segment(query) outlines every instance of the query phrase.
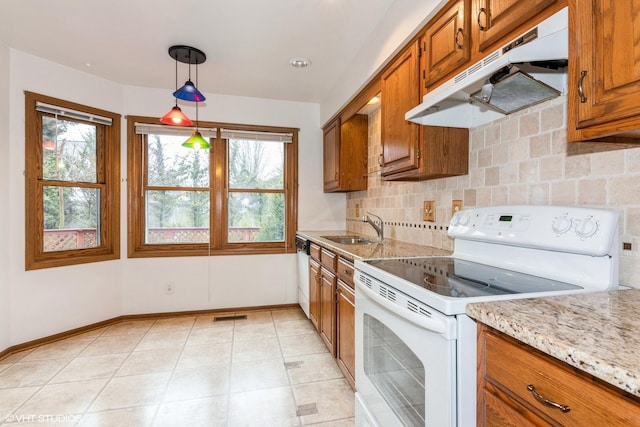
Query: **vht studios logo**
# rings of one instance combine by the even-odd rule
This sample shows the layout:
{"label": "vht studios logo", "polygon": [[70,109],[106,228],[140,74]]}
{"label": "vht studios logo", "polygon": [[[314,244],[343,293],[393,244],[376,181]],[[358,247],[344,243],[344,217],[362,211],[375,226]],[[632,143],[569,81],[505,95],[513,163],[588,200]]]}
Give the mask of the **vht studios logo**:
{"label": "vht studios logo", "polygon": [[53,424],[72,423],[79,422],[83,416],[79,415],[55,414],[9,414],[4,416],[5,417],[0,416],[0,422],[9,423],[42,423]]}

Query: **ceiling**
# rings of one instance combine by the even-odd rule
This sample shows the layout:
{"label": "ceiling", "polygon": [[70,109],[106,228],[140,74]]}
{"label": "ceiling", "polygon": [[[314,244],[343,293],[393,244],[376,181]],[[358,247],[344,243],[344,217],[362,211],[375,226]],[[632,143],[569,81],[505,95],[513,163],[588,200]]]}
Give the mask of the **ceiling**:
{"label": "ceiling", "polygon": [[[406,0],[73,0],[0,0],[3,19],[0,28],[0,44],[125,85],[173,89],[175,85],[175,62],[167,53],[169,46],[184,43],[204,51],[207,56],[206,62],[198,67],[198,87],[201,92],[321,103],[324,95],[340,81],[363,50],[380,48],[367,43],[379,29],[402,25],[404,17],[394,12],[393,5]],[[311,67],[297,70],[288,63],[294,57],[303,57],[312,61]],[[178,86],[187,80],[188,68],[186,64],[178,64]],[[191,77],[195,82],[195,68]]]}

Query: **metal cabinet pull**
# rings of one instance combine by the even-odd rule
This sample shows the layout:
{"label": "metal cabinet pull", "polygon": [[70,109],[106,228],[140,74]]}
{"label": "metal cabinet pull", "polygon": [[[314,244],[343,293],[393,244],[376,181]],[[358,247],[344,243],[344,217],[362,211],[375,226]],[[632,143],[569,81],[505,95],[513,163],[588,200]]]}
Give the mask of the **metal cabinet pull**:
{"label": "metal cabinet pull", "polygon": [[532,394],[536,400],[545,405],[551,407],[556,408],[565,413],[570,411],[570,406],[564,405],[551,401],[547,399],[541,395],[536,391],[534,386],[530,384],[526,387]]}
{"label": "metal cabinet pull", "polygon": [[[456,33],[454,42],[458,49],[462,49],[463,48],[464,38],[464,34],[462,28],[458,28],[458,29]],[[462,42],[459,42],[459,35],[462,35]]]}
{"label": "metal cabinet pull", "polygon": [[578,83],[578,93],[580,100],[581,103],[586,103],[587,99],[585,95],[584,96],[583,83],[584,79],[587,75],[587,71],[583,70],[582,72],[581,70],[580,77]]}
{"label": "metal cabinet pull", "polygon": [[483,13],[486,17],[487,16],[487,12],[485,8],[480,8],[480,9],[477,16],[477,22],[478,26],[481,31],[485,31],[487,27],[485,26],[487,25],[482,25],[481,20],[481,16]]}

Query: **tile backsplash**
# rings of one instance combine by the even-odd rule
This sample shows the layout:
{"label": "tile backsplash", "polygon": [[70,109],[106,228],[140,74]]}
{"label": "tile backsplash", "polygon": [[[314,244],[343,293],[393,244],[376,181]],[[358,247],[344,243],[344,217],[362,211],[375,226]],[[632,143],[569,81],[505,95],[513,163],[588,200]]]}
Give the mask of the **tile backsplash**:
{"label": "tile backsplash", "polygon": [[[596,143],[566,143],[566,95],[553,100],[530,108],[470,131],[469,175],[416,182],[388,182],[380,180],[378,158],[381,153],[380,116],[379,109],[369,115],[369,133],[368,190],[347,194],[347,230],[374,236],[374,229],[355,215],[357,206],[360,216],[369,211],[382,217],[385,222],[385,237],[404,241],[453,250],[453,242],[447,235],[447,226],[452,214],[452,200],[462,200],[464,207],[523,204],[588,206],[615,210],[620,213],[620,282],[640,289],[640,146]],[[436,222],[426,222],[422,220],[423,201],[436,201]],[[622,243],[631,243],[631,250],[622,249]]]}

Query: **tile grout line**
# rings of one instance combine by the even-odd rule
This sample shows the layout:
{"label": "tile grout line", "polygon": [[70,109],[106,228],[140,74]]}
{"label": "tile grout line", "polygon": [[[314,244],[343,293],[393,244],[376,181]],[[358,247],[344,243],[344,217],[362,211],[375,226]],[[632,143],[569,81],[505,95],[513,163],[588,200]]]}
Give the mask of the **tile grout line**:
{"label": "tile grout line", "polygon": [[[196,316],[189,330],[189,332],[183,343],[181,348],[180,353],[175,361],[169,377],[163,391],[159,401],[154,411],[151,421],[150,425],[152,426],[156,424],[157,418],[161,409],[163,404],[169,402],[164,402],[167,395],[167,392],[172,382],[175,377],[178,364],[179,364],[190,336],[192,334],[195,323],[197,320],[197,316]],[[157,321],[151,325],[147,333],[150,332]],[[131,353],[132,353],[136,350],[134,349]]]}
{"label": "tile grout line", "polygon": [[[87,407],[82,415],[82,417],[76,425],[80,425],[87,414],[100,413],[107,412],[114,409],[107,409],[100,411],[92,412],[88,412],[91,407],[104,391],[114,378],[120,378],[116,376],[118,372],[135,351],[135,346],[127,353],[127,357],[125,357],[118,367],[109,378],[101,389],[91,401]],[[141,342],[152,327],[156,321],[155,319],[148,329],[136,344],[136,346]],[[112,325],[101,333],[99,337],[102,337],[107,330],[111,328],[111,326],[118,325],[119,325],[125,322],[121,321]],[[110,354],[122,354],[120,353],[107,353]],[[116,408],[120,410],[125,408]],[[122,336],[120,335],[114,335],[117,336]]]}
{"label": "tile grout line", "polygon": [[[224,423],[224,427],[230,427],[229,425],[231,396],[231,387],[233,368],[233,358],[235,346],[235,342],[236,326],[237,321],[233,319],[232,323],[231,344],[229,359],[229,363],[228,374],[227,378],[228,384],[226,395],[226,407]],[[215,315],[214,317],[211,322],[215,322]]]}
{"label": "tile grout line", "polygon": [[[23,408],[39,393],[48,385],[54,385],[50,382],[73,362],[84,349],[93,343],[97,337],[93,337],[89,343],[65,364],[58,369],[51,377],[42,384],[39,385],[37,390],[32,394],[20,405],[10,415],[19,416],[19,411]],[[27,354],[22,357],[14,366],[36,350],[50,344],[45,345],[34,348]],[[53,360],[59,360],[61,359],[45,359],[30,361],[34,363],[43,362],[47,362]],[[64,339],[49,344],[60,343],[67,342],[68,339]],[[64,414],[67,415],[79,415],[83,416],[83,414]],[[17,388],[30,387],[28,386],[21,386]],[[27,361],[21,363],[31,363]]]}
{"label": "tile grout line", "polygon": [[273,324],[276,335],[281,356],[283,365],[287,376],[288,386],[290,392],[293,398],[294,404],[294,409],[296,416],[296,426],[302,426],[303,422],[302,417],[298,415],[298,411],[299,405],[298,399],[295,393],[289,369],[286,364],[286,358],[282,347],[281,338],[275,319],[272,312],[270,312],[271,314]]}

